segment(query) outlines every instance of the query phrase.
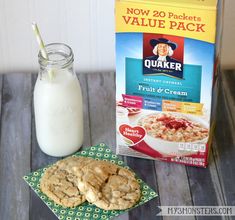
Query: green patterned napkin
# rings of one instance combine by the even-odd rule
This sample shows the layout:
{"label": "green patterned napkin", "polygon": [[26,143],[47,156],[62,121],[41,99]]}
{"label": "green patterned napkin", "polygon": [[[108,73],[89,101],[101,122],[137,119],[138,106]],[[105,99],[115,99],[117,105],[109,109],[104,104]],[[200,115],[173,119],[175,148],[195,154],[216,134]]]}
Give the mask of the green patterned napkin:
{"label": "green patterned napkin", "polygon": [[[115,211],[107,211],[99,208],[87,202],[85,202],[77,207],[73,208],[65,208],[55,203],[51,200],[44,194],[40,191],[40,180],[46,168],[42,168],[23,177],[24,179],[29,185],[43,201],[52,211],[59,219],[68,220],[93,220],[97,219],[102,220],[107,220],[119,215],[129,210]],[[74,154],[73,156],[80,156],[89,157],[100,160],[109,161],[120,166],[130,169],[128,166],[125,166],[124,162],[121,160],[116,155],[112,153],[109,147],[104,144],[99,145],[90,147],[83,150],[79,152]],[[137,179],[141,187],[141,197],[138,203],[133,207],[131,209],[139,206],[149,201],[157,196],[156,192],[150,188],[147,184],[137,177]]]}

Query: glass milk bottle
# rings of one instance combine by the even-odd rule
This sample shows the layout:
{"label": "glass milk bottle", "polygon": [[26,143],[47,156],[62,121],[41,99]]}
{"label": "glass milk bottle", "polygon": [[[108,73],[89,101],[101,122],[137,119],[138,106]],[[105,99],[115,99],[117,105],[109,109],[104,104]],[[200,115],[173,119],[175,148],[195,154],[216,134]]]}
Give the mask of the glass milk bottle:
{"label": "glass milk bottle", "polygon": [[34,90],[34,105],[36,128],[36,133],[38,144],[43,152],[49,155],[59,157],[71,154],[77,151],[81,146],[83,142],[83,115],[82,96],[80,84],[73,69],[74,56],[71,48],[64,44],[55,43],[46,45],[46,49],[49,59],[49,60],[44,59],[41,53],[39,53],[39,59],[40,69]]}

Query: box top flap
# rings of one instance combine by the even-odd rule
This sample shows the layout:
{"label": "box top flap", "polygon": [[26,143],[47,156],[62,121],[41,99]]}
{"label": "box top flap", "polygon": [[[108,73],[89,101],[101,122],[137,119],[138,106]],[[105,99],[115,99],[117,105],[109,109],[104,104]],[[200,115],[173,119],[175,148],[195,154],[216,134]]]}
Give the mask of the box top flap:
{"label": "box top flap", "polygon": [[156,4],[167,5],[171,6],[174,5],[178,7],[184,7],[199,8],[212,9],[216,9],[217,7],[218,0],[116,0],[116,2],[128,2],[145,3]]}

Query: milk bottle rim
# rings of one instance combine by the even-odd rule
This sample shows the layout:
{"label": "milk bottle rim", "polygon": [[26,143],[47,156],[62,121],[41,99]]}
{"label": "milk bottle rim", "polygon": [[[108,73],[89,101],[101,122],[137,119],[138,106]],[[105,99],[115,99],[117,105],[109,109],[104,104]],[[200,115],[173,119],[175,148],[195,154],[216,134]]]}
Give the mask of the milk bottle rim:
{"label": "milk bottle rim", "polygon": [[42,51],[39,51],[38,56],[38,61],[41,67],[47,68],[49,67],[55,69],[59,68],[60,69],[66,68],[73,63],[74,59],[74,55],[72,49],[67,45],[63,43],[51,43],[46,45],[45,44],[45,49],[48,55],[48,57],[49,59],[44,58],[41,52]]}

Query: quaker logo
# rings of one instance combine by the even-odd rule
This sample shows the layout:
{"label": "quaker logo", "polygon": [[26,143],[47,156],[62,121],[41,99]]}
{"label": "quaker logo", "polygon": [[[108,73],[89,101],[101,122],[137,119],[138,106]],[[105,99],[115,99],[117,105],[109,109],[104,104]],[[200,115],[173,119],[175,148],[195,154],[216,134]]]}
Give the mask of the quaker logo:
{"label": "quaker logo", "polygon": [[143,71],[144,75],[165,75],[182,79],[183,77],[183,68],[184,46],[184,38],[166,35],[150,34],[144,34],[143,57]]}

